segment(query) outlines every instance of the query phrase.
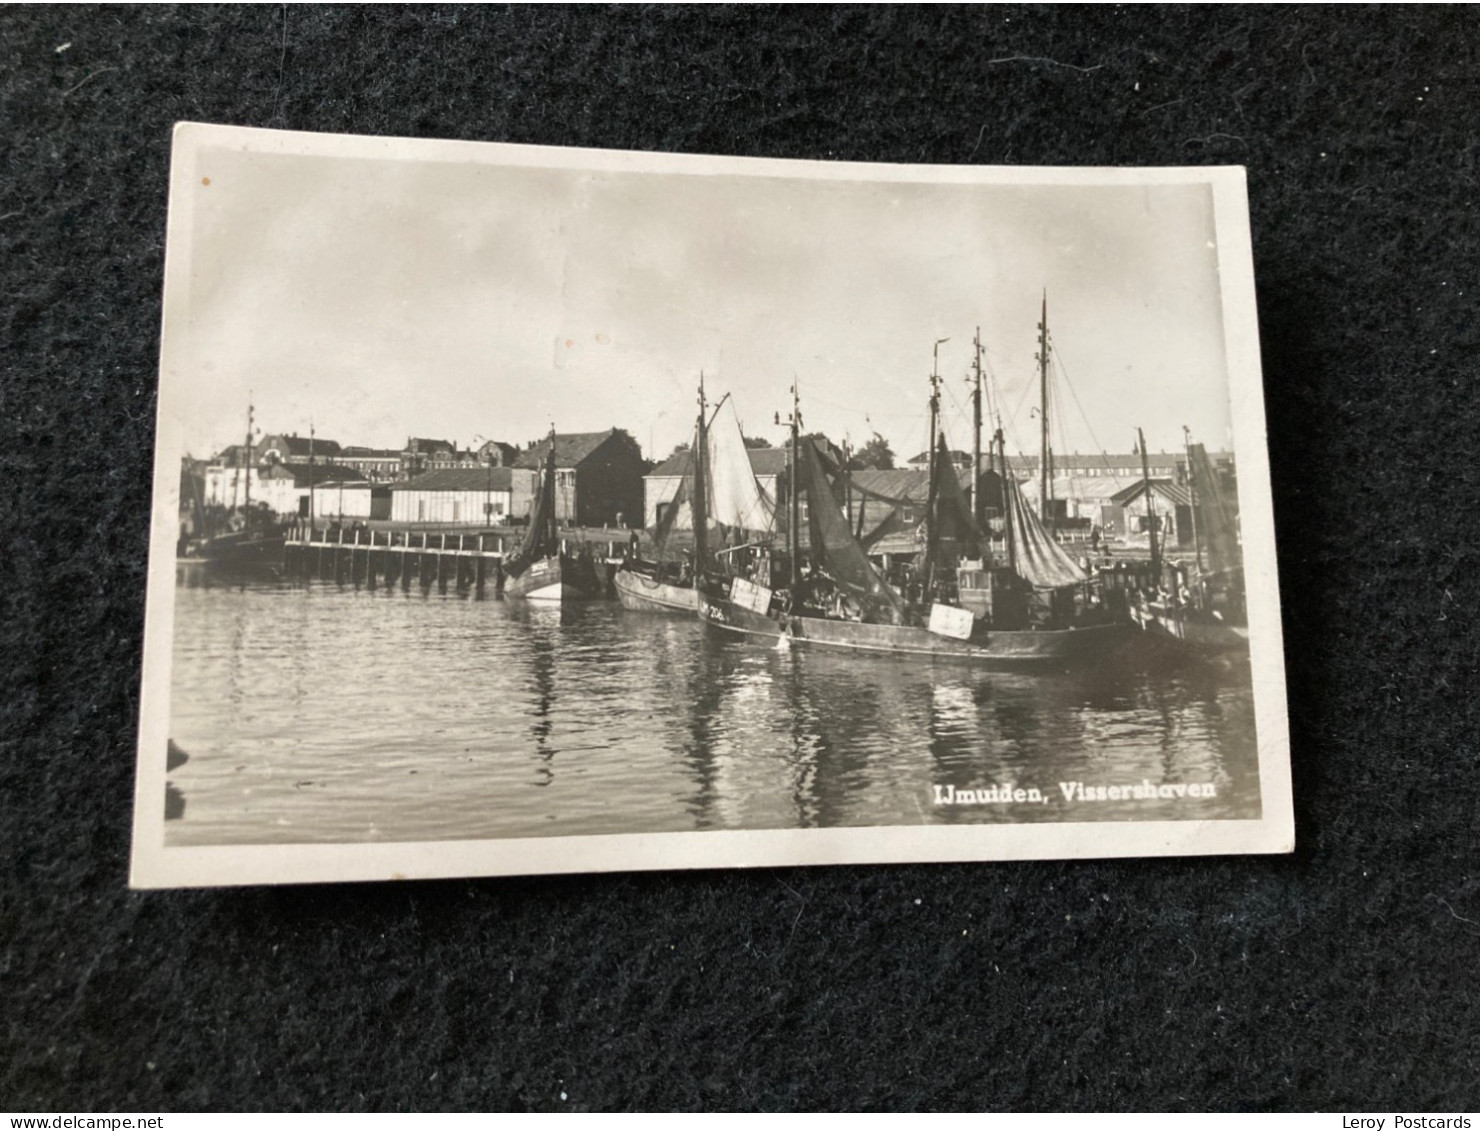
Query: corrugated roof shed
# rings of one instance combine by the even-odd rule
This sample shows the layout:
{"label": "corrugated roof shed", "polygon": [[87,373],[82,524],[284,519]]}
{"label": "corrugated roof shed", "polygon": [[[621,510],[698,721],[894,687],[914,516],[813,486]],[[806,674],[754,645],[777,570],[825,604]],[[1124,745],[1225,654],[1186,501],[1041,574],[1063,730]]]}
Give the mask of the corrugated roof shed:
{"label": "corrugated roof shed", "polygon": [[366,481],[366,477],[360,472],[351,468],[330,463],[300,464],[289,464],[284,463],[275,466],[261,473],[263,478],[276,479],[291,477],[295,486],[300,488],[332,482],[356,483]]}
{"label": "corrugated roof shed", "polygon": [[515,469],[507,467],[469,467],[445,469],[427,473],[407,481],[390,484],[390,490],[395,491],[415,490],[420,491],[470,491],[511,490]]}
{"label": "corrugated roof shed", "polygon": [[902,499],[922,503],[928,501],[929,487],[929,473],[923,469],[906,468],[889,470],[861,470],[853,472],[851,477],[854,484],[864,490],[895,499]]}

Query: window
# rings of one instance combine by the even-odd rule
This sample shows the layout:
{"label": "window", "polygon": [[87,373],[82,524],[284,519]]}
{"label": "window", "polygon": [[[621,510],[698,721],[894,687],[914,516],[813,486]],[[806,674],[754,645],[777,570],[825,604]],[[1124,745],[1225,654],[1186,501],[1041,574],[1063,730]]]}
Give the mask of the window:
{"label": "window", "polygon": [[426,504],[425,500],[418,500],[417,505],[417,521],[422,522],[426,521]]}
{"label": "window", "polygon": [[453,501],[452,506],[452,520],[455,524],[461,520],[461,503],[457,501]]}

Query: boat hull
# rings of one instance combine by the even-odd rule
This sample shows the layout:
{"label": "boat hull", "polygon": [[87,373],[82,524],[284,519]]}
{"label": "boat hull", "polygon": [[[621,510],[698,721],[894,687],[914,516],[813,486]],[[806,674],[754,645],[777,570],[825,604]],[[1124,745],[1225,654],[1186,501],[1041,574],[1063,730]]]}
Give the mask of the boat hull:
{"label": "boat hull", "polygon": [[506,598],[548,603],[556,603],[594,598],[599,595],[594,576],[588,579],[581,578],[573,563],[554,556],[535,561],[525,570],[515,577],[506,577],[502,591]]}
{"label": "boat hull", "polygon": [[1229,624],[1192,609],[1164,606],[1152,603],[1142,622],[1147,632],[1172,639],[1187,647],[1204,652],[1227,652],[1248,648],[1248,630],[1246,626]]}
{"label": "boat hull", "polygon": [[758,613],[738,605],[731,601],[699,592],[697,599],[699,618],[718,630],[736,635],[766,638],[774,642],[786,634],[780,621],[774,617]]}
{"label": "boat hull", "polygon": [[654,580],[632,570],[618,570],[613,581],[617,596],[624,608],[634,611],[689,616],[695,615],[699,606],[699,594],[692,586],[684,587]]}
{"label": "boat hull", "polygon": [[785,635],[793,645],[838,651],[1004,668],[1031,666],[1063,667],[1098,662],[1135,640],[1137,633],[1133,625],[1113,624],[1058,630],[985,632],[969,640],[954,639],[918,627],[885,625],[807,617],[776,618],[755,613],[726,600],[700,595],[700,618],[717,630],[736,635],[777,639]]}
{"label": "boat hull", "polygon": [[199,544],[190,551],[176,556],[177,570],[202,570],[212,574],[250,574],[277,573],[282,567],[286,540],[284,536],[248,537],[228,535]]}

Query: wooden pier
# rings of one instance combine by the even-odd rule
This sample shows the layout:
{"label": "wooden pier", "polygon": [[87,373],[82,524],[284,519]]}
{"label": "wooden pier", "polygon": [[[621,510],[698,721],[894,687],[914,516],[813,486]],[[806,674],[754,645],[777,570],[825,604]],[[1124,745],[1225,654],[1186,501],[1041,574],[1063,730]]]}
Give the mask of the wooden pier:
{"label": "wooden pier", "polygon": [[[284,546],[283,571],[290,578],[327,580],[371,589],[418,586],[425,592],[436,586],[440,592],[496,592],[502,579],[502,561],[523,540],[522,530],[442,531],[397,530],[359,527],[302,530],[289,535]],[[563,539],[571,553],[584,547],[608,564],[622,559],[628,544],[624,531],[573,529]]]}

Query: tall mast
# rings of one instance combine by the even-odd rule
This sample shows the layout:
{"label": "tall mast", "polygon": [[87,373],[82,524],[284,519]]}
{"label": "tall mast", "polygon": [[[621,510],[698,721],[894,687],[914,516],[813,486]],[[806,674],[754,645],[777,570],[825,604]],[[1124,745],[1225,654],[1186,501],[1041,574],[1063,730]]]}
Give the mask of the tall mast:
{"label": "tall mast", "polygon": [[844,489],[844,510],[850,528],[853,520],[851,470],[851,455],[849,439],[845,436],[842,446],[842,474]]}
{"label": "tall mast", "polygon": [[312,541],[312,533],[314,526],[314,443],[315,434],[313,421],[311,417],[310,421],[309,467],[308,477],[309,497],[308,515],[309,519],[309,540]]}
{"label": "tall mast", "polygon": [[980,501],[980,486],[982,474],[982,379],[980,329],[978,325],[974,338],[973,385],[973,452],[972,479],[969,497],[973,522],[981,526],[983,510]]}
{"label": "tall mast", "polygon": [[1001,461],[1001,487],[1003,495],[1004,528],[1006,537],[1009,567],[1016,573],[1015,541],[1014,536],[1014,517],[1009,512],[1015,499],[1009,495],[1007,486],[1008,474],[1008,465],[1005,447],[1005,439],[999,417],[998,426],[995,432],[995,438]]}
{"label": "tall mast", "polygon": [[1203,571],[1203,564],[1200,541],[1200,533],[1197,515],[1198,511],[1197,488],[1190,450],[1190,430],[1184,424],[1184,450],[1186,461],[1193,538],[1196,564],[1199,578]]}
{"label": "tall mast", "polygon": [[546,556],[557,556],[560,552],[555,484],[556,470],[556,431],[552,421],[549,437],[550,446],[546,461],[544,490],[547,505]]}
{"label": "tall mast", "polygon": [[705,463],[707,452],[706,418],[707,410],[703,373],[701,369],[698,390],[698,412],[696,432],[696,449],[694,453],[694,490],[690,504],[693,523],[695,577],[706,567],[708,559],[707,536],[708,531],[707,498],[707,470]]}
{"label": "tall mast", "polygon": [[800,545],[799,452],[799,396],[795,382],[792,387],[793,403],[790,421],[790,482],[789,486],[788,553],[790,564],[790,585],[793,603],[796,599],[796,591],[800,581],[799,549]]}
{"label": "tall mast", "polygon": [[1041,435],[1040,470],[1040,515],[1045,525],[1051,527],[1051,516],[1050,497],[1052,484],[1050,467],[1049,404],[1048,369],[1049,345],[1046,309],[1046,288],[1042,300],[1038,359],[1040,368],[1040,413]]}
{"label": "tall mast", "polygon": [[950,339],[941,339],[934,342],[932,372],[930,377],[931,393],[929,401],[929,480],[926,517],[927,527],[927,547],[924,576],[926,600],[929,600],[933,587],[935,560],[939,542],[938,531],[938,475],[943,474],[939,466],[937,435],[939,415],[939,393],[938,352],[939,346]]}
{"label": "tall mast", "polygon": [[1151,564],[1154,577],[1158,585],[1160,584],[1160,566],[1156,525],[1156,516],[1149,475],[1149,460],[1143,431],[1138,427],[1138,438],[1143,464],[1143,487],[1146,497]]}
{"label": "tall mast", "polygon": [[251,471],[253,463],[253,431],[254,409],[249,396],[249,403],[246,440],[246,450],[244,524],[245,529],[250,529],[251,498]]}

